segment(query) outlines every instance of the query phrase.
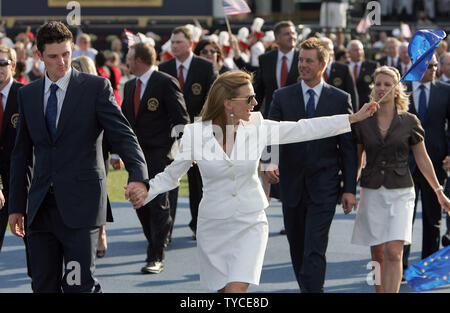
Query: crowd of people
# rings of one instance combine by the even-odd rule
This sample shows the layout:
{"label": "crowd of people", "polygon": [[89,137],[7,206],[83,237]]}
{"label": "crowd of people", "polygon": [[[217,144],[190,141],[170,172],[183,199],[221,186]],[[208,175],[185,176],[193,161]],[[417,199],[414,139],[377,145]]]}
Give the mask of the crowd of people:
{"label": "crowd of people", "polygon": [[[113,222],[112,210],[107,197],[105,177],[110,164],[114,169],[126,168],[130,175],[125,194],[135,209],[147,242],[146,261],[140,272],[154,275],[164,270],[165,247],[170,244],[176,213],[179,181],[186,172],[188,177],[192,236],[197,242],[201,282],[209,289],[221,292],[246,292],[249,284],[258,284],[268,237],[268,224],[264,211],[273,197],[281,200],[285,227],[294,272],[301,292],[324,292],[328,235],[337,204],[341,203],[345,214],[358,211],[351,243],[369,246],[372,259],[380,264],[382,276],[376,292],[398,292],[403,272],[408,266],[412,229],[419,197],[422,202],[422,259],[450,243],[450,220],[447,216],[447,233],[441,239],[440,228],[443,208],[450,211],[450,183],[446,185],[447,173],[450,168],[450,134],[447,128],[450,117],[450,53],[445,39],[440,43],[421,81],[398,84],[392,92],[386,94],[412,66],[408,51],[408,38],[396,38],[384,32],[367,48],[359,38],[348,38],[328,32],[323,34],[296,27],[291,21],[280,21],[270,31],[262,32],[264,20],[256,18],[250,29],[243,27],[235,35],[225,31],[211,33],[194,25],[177,26],[158,52],[153,38],[137,35],[133,44],[115,37],[108,51],[95,50],[87,33],[74,36],[61,22],[44,23],[35,35],[28,31],[17,36],[15,43],[1,39],[0,54],[0,175],[3,186],[0,198],[0,249],[8,221],[13,233],[23,238],[26,246],[28,271],[34,292],[98,292],[102,290],[94,275],[95,257],[105,257],[107,250],[107,222]],[[69,260],[77,260],[84,269],[80,285],[69,285],[59,273]],[[258,142],[251,157],[242,152],[253,139]],[[365,48],[378,49],[371,60],[365,58]],[[361,188],[359,205],[356,198],[358,181]]]}

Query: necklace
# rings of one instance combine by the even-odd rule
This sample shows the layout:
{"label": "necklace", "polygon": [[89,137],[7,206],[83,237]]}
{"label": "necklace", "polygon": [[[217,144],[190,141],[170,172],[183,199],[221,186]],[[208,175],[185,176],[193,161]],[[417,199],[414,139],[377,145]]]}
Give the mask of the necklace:
{"label": "necklace", "polygon": [[381,131],[386,132],[389,130],[389,127],[385,129],[381,127],[378,125],[378,127]]}

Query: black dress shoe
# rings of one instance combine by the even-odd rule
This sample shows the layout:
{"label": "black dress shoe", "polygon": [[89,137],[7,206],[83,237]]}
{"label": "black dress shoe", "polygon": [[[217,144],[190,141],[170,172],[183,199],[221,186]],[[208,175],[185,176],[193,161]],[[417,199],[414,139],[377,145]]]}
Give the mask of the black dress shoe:
{"label": "black dress shoe", "polygon": [[445,247],[449,245],[450,245],[450,233],[448,233],[442,237],[442,243],[443,247]]}
{"label": "black dress shoe", "polygon": [[286,235],[286,233],[285,229],[281,229],[280,231],[280,235]]}
{"label": "black dress shoe", "polygon": [[144,274],[157,274],[161,272],[164,268],[164,266],[163,261],[154,261],[146,263],[146,266],[142,267],[141,272]]}

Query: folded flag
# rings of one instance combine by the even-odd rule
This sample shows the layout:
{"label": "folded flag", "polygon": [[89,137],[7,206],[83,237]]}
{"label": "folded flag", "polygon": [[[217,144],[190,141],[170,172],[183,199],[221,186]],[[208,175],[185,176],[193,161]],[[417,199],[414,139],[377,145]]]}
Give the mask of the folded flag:
{"label": "folded flag", "polygon": [[446,37],[446,33],[442,30],[420,30],[416,31],[410,41],[408,48],[408,52],[412,62],[411,66],[407,73],[402,77],[400,81],[420,81],[422,78],[434,53],[435,50],[441,41]]}
{"label": "folded flag", "polygon": [[450,284],[450,246],[447,246],[426,258],[412,265],[404,272],[404,276],[408,283],[415,291],[419,292],[429,290],[442,285]]}

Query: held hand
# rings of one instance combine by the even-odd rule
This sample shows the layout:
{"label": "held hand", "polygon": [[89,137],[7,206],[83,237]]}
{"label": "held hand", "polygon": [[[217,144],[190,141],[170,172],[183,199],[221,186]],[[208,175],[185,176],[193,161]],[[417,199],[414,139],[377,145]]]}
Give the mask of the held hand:
{"label": "held hand", "polygon": [[353,123],[361,121],[367,118],[372,116],[379,108],[380,106],[375,102],[370,102],[372,103],[367,103],[357,112],[351,115],[350,116],[350,123]]}
{"label": "held hand", "polygon": [[449,171],[450,169],[450,156],[446,156],[444,160],[443,161],[443,166],[442,166],[445,171]]}
{"label": "held hand", "polygon": [[446,212],[450,212],[450,201],[441,190],[437,194],[439,204],[443,207]]}
{"label": "held hand", "polygon": [[268,163],[267,168],[264,169],[263,173],[266,177],[268,182],[271,184],[275,184],[279,182],[279,170],[277,165],[273,164],[269,164]]}
{"label": "held hand", "polygon": [[24,218],[23,214],[19,213],[13,213],[9,215],[9,223],[11,232],[15,235],[19,237],[24,237],[25,235],[24,222]]}
{"label": "held hand", "polygon": [[358,203],[356,200],[356,195],[352,193],[343,193],[342,198],[342,204],[344,212],[345,215],[350,214],[352,210],[356,211],[357,209]]}
{"label": "held hand", "polygon": [[148,193],[146,186],[143,182],[131,182],[126,186],[123,188],[126,190],[125,194],[125,198],[130,201],[133,205],[133,209],[137,209],[143,206]]}

